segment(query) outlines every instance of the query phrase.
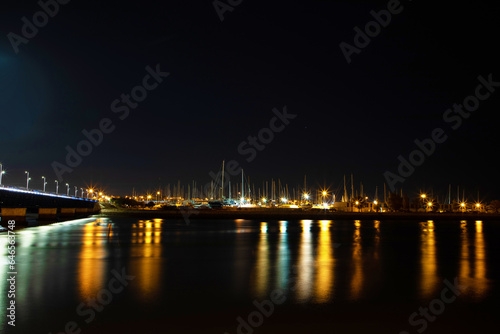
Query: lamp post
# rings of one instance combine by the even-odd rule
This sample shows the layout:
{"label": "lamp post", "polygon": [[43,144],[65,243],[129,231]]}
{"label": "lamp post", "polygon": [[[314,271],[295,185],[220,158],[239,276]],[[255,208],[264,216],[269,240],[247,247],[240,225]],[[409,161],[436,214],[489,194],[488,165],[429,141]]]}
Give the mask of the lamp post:
{"label": "lamp post", "polygon": [[69,184],[67,183],[65,184],[67,188],[67,196],[69,196]]}
{"label": "lamp post", "polygon": [[56,186],[56,194],[58,194],[58,180],[55,180]]}
{"label": "lamp post", "polygon": [[5,174],[5,171],[3,171],[3,166],[0,162],[0,186],[2,186],[2,175]]}
{"label": "lamp post", "polygon": [[43,175],[42,177],[43,181],[43,192],[47,191],[46,190],[46,183],[47,185],[46,179]]}
{"label": "lamp post", "polygon": [[76,199],[77,195],[77,190],[78,190],[77,186],[74,186],[75,192],[74,198],[75,197]]}
{"label": "lamp post", "polygon": [[84,189],[83,188],[79,188],[81,189],[81,198],[83,198],[84,194]]}
{"label": "lamp post", "polygon": [[29,172],[27,171],[25,171],[26,176],[27,175],[26,184],[26,188],[28,191],[29,187],[29,179],[30,181]]}

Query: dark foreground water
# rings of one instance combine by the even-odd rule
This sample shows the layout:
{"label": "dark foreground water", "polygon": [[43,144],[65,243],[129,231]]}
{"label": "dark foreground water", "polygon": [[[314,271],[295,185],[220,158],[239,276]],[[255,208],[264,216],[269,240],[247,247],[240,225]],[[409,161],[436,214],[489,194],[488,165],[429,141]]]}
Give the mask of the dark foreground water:
{"label": "dark foreground water", "polygon": [[[500,325],[499,291],[500,273],[500,222],[480,221],[273,221],[241,220],[193,221],[188,225],[180,220],[94,219],[90,218],[49,225],[16,230],[16,327],[9,326],[5,315],[0,321],[3,331],[15,333],[338,333],[496,333]],[[9,301],[7,236],[3,231],[0,235],[1,270],[0,275],[0,306],[5,314]]]}

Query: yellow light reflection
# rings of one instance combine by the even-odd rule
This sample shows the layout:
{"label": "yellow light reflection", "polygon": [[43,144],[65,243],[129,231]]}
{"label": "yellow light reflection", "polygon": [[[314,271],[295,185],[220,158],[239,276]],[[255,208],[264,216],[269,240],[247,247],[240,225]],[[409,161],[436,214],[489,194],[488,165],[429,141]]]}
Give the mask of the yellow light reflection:
{"label": "yellow light reflection", "polygon": [[375,235],[374,246],[374,251],[373,256],[375,261],[378,261],[379,259],[379,255],[380,237],[380,221],[376,220],[374,222]]}
{"label": "yellow light reflection", "polygon": [[311,228],[312,220],[301,220],[302,228],[302,232],[298,257],[297,277],[297,281],[295,286],[297,299],[301,302],[305,302],[311,298],[312,289],[314,284],[313,280],[314,274],[314,260]]}
{"label": "yellow light reflection", "polygon": [[358,300],[360,297],[364,281],[363,262],[361,238],[360,228],[362,222],[356,219],[354,224],[355,228],[353,236],[352,264],[353,265],[351,281],[351,289],[350,287],[351,294],[350,296],[351,300]]}
{"label": "yellow light reflection", "polygon": [[83,228],[82,242],[82,246],[79,258],[78,269],[78,282],[80,298],[83,300],[88,300],[96,297],[98,291],[103,288],[105,271],[104,273],[104,268],[106,261],[102,260],[107,256],[107,252],[105,248],[103,236],[106,235],[107,230],[107,226],[103,225],[101,219],[97,219],[96,221],[85,224]]}
{"label": "yellow light reflection", "polygon": [[269,271],[270,267],[269,256],[269,248],[267,230],[268,232],[268,227],[266,222],[261,222],[260,230],[261,230],[259,241],[257,249],[255,268],[255,295],[260,299],[266,298],[268,291]]}
{"label": "yellow light reflection", "polygon": [[439,282],[437,275],[437,258],[435,237],[434,222],[430,220],[429,221],[420,223],[421,231],[421,269],[420,290],[422,298],[428,299],[432,297]]}
{"label": "yellow light reflection", "polygon": [[315,295],[316,302],[323,303],[329,301],[331,293],[333,280],[333,260],[332,253],[333,249],[330,234],[330,227],[331,221],[327,220],[323,220],[319,222],[320,224],[320,230],[318,238],[318,246],[316,262],[316,272]]}
{"label": "yellow light reflection", "polygon": [[158,290],[161,286],[162,258],[161,254],[162,250],[161,242],[162,236],[162,228],[163,220],[156,219],[152,221],[140,222],[132,225],[132,244],[136,244],[131,248],[132,266],[131,271],[137,274],[137,282],[134,286],[140,299],[144,301],[149,301],[155,298],[158,294]]}
{"label": "yellow light reflection", "polygon": [[486,276],[487,268],[487,260],[484,237],[483,230],[483,221],[476,221],[474,227],[475,233],[472,245],[470,240],[472,228],[467,226],[467,223],[462,223],[462,238],[461,257],[459,274],[461,284],[464,285],[465,289],[474,299],[479,300],[485,297],[488,290],[488,284],[489,280]]}

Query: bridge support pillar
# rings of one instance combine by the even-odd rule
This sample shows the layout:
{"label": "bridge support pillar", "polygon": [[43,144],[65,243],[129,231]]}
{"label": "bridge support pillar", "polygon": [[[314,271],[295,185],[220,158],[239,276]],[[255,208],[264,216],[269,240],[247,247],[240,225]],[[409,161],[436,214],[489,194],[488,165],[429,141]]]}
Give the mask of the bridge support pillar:
{"label": "bridge support pillar", "polygon": [[90,211],[86,208],[76,208],[76,215],[87,215],[89,212]]}
{"label": "bridge support pillar", "polygon": [[38,217],[38,219],[55,219],[57,214],[57,208],[39,208]]}
{"label": "bridge support pillar", "polygon": [[74,208],[61,208],[60,215],[66,217],[75,216],[76,209]]}
{"label": "bridge support pillar", "polygon": [[11,218],[14,219],[19,219],[24,220],[26,216],[26,212],[27,208],[1,208],[1,216],[5,219],[3,220]]}

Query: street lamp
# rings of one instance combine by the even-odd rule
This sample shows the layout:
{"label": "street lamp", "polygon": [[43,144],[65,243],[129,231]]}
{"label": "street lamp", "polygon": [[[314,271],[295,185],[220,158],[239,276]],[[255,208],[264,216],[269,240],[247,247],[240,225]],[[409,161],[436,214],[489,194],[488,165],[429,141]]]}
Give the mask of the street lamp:
{"label": "street lamp", "polygon": [[461,202],[460,205],[462,209],[462,212],[466,211],[465,210],[465,206],[466,206],[465,202]]}
{"label": "street lamp", "polygon": [[5,174],[5,171],[3,171],[3,166],[0,162],[0,187],[2,184],[2,175]]}
{"label": "street lamp", "polygon": [[56,194],[58,194],[58,180],[55,180],[56,186]]}
{"label": "street lamp", "polygon": [[77,186],[74,186],[75,192],[74,198],[75,197],[76,199],[77,195],[77,190],[78,190]]}
{"label": "street lamp", "polygon": [[87,192],[87,199],[90,192],[91,195],[91,199],[92,197],[93,189],[89,189]]}
{"label": "street lamp", "polygon": [[29,172],[27,171],[25,171],[26,176],[27,175],[26,183],[26,187],[27,191],[29,187],[29,181],[31,178],[29,176]]}
{"label": "street lamp", "polygon": [[67,196],[69,196],[69,185],[70,184],[66,183],[67,191]]}
{"label": "street lamp", "polygon": [[81,198],[83,198],[84,194],[84,189],[83,188],[79,188],[81,189]]}
{"label": "street lamp", "polygon": [[43,175],[42,177],[43,181],[43,192],[47,191],[46,190],[46,183],[47,185],[46,179]]}

